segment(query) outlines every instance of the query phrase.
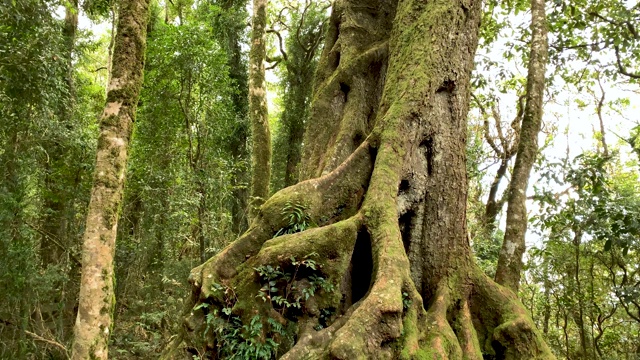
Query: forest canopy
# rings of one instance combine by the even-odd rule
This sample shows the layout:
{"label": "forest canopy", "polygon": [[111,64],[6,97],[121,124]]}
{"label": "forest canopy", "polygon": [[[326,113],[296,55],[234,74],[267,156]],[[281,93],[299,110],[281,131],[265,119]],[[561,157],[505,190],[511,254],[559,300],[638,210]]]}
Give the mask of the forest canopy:
{"label": "forest canopy", "polygon": [[8,0],[0,2],[0,259],[0,359],[637,359],[640,355],[640,31],[640,3],[618,0],[545,1],[405,0]]}

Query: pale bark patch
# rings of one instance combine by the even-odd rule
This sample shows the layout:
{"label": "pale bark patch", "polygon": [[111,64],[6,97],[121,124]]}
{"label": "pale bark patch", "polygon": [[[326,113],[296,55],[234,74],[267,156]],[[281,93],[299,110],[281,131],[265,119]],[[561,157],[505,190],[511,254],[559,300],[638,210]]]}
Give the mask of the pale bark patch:
{"label": "pale bark patch", "polygon": [[125,140],[120,137],[112,137],[110,139],[113,145],[119,147],[125,146],[126,144]]}
{"label": "pale bark patch", "polygon": [[114,116],[118,116],[122,105],[122,104],[121,100],[120,102],[111,102],[106,104],[105,109],[103,115],[105,117]]}
{"label": "pale bark patch", "polygon": [[517,247],[517,244],[511,241],[507,241],[505,245],[505,249],[508,255],[510,255],[510,256],[514,254]]}
{"label": "pale bark patch", "polygon": [[116,90],[121,89],[124,84],[125,84],[125,80],[121,78],[111,78],[111,79],[108,86],[107,92],[114,90]]}

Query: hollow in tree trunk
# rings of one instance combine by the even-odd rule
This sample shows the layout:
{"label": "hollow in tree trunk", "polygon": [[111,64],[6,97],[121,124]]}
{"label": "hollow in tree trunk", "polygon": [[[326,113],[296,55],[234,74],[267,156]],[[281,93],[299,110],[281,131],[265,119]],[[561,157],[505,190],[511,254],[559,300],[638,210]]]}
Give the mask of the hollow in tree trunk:
{"label": "hollow in tree trunk", "polygon": [[74,330],[74,339],[71,359],[108,359],[108,345],[115,300],[114,287],[114,254],[118,215],[122,200],[128,147],[132,131],[139,94],[143,79],[144,57],[146,42],[146,26],[148,19],[149,0],[122,0],[120,6],[111,75],[107,91],[106,105],[100,119],[100,129],[91,197],[88,210],[82,250],[82,270],[79,299],[78,313]]}
{"label": "hollow in tree trunk", "polygon": [[[284,359],[483,359],[483,355],[503,359],[552,359],[552,354],[514,293],[492,281],[475,265],[466,234],[467,177],[465,163],[466,121],[468,109],[470,76],[477,40],[482,2],[466,0],[433,1],[401,0],[342,0],[335,2],[326,41],[319,65],[301,167],[301,182],[276,193],[261,206],[248,231],[213,258],[191,271],[190,280],[193,287],[183,335],[193,353],[223,359],[229,333],[219,333],[220,325],[231,320],[250,327],[252,319],[260,319],[262,336],[280,342],[277,355]],[[303,209],[313,227],[297,228],[304,231],[278,236],[290,229],[290,209]],[[290,275],[274,278],[272,284],[259,274],[269,267]],[[275,295],[300,304],[300,308],[278,304]],[[292,335],[288,343],[274,322],[281,324]],[[300,268],[301,259],[312,259],[317,266]],[[301,296],[311,288],[316,289],[312,297]]]}

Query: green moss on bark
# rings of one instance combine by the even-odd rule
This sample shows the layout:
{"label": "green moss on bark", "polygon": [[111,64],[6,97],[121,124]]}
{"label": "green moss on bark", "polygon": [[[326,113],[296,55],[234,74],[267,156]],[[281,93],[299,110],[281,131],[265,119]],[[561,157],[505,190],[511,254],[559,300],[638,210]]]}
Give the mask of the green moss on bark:
{"label": "green moss on bark", "polygon": [[78,316],[74,330],[74,340],[71,359],[108,359],[108,346],[113,308],[115,301],[114,294],[113,261],[118,214],[122,198],[124,184],[128,145],[131,134],[140,87],[141,89],[149,0],[127,0],[120,3],[119,16],[113,56],[111,77],[107,91],[107,100],[101,119],[92,192],[83,242],[82,271],[79,300]]}

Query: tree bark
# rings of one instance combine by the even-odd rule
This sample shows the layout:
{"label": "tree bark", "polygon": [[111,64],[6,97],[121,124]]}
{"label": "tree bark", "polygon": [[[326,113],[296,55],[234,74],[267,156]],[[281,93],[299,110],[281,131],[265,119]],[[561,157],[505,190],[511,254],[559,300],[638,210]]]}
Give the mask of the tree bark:
{"label": "tree bark", "polygon": [[514,169],[508,192],[507,225],[496,272],[495,281],[517,292],[523,265],[522,256],[526,248],[525,240],[528,218],[526,207],[526,193],[529,178],[538,150],[538,135],[541,128],[546,65],[548,60],[548,41],[545,8],[545,0],[531,0],[532,21],[531,25],[532,33],[530,56],[527,82],[526,103],[520,132],[520,136]]}
{"label": "tree bark", "polygon": [[267,0],[253,0],[253,7],[251,45],[249,57],[249,115],[252,126],[252,169],[250,218],[254,218],[257,209],[268,198],[269,192],[271,165],[271,139],[268,118],[266,93],[265,72],[266,44],[265,40],[267,16],[266,14]]}
{"label": "tree bark", "polygon": [[[302,181],[273,195],[260,209],[249,230],[212,259],[191,271],[192,296],[185,324],[187,346],[202,355],[218,358],[225,341],[207,326],[229,318],[220,315],[223,308],[245,325],[258,314],[263,321],[262,337],[279,338],[268,330],[268,317],[292,329],[296,344],[281,343],[282,359],[482,359],[484,355],[504,359],[549,359],[553,356],[515,294],[491,281],[474,262],[466,234],[466,206],[467,184],[465,149],[470,80],[480,21],[481,1],[462,0],[425,2],[417,0],[344,0],[335,2],[324,49],[319,65],[301,169]],[[309,274],[294,275],[288,287],[302,288],[318,275],[334,286],[332,290],[318,290],[310,299],[302,300],[300,309],[279,308],[271,301],[258,298],[263,281],[256,273],[256,267],[269,265],[284,270],[295,267],[294,260],[313,255],[318,266]],[[315,226],[294,234],[276,236],[290,224],[282,212],[298,203]],[[275,292],[284,293],[283,284],[275,282]]]}
{"label": "tree bark", "polygon": [[111,76],[108,88],[106,105],[100,119],[100,129],[91,197],[87,216],[82,253],[82,270],[78,314],[74,331],[74,339],[71,359],[107,359],[112,314],[115,301],[114,294],[114,266],[113,262],[118,216],[123,194],[128,147],[135,117],[135,113],[142,81],[146,40],[146,26],[148,19],[149,0],[123,0],[120,5]]}

